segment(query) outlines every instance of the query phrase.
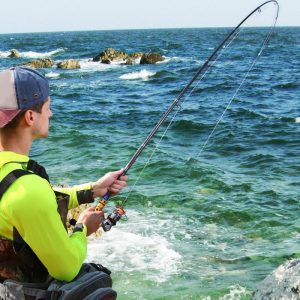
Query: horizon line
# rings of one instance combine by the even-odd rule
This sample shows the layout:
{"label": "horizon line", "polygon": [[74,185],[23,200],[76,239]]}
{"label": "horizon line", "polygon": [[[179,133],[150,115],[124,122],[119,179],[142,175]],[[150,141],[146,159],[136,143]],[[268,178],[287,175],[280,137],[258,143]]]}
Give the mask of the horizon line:
{"label": "horizon line", "polygon": [[[13,32],[0,32],[0,35],[19,34],[29,34],[48,33],[53,33],[74,32],[95,31],[124,31],[129,30],[127,31],[144,30],[163,30],[190,29],[203,29],[224,28],[233,28],[236,26],[203,26],[199,27],[171,27],[143,28],[138,28],[108,29],[84,29],[64,30],[42,31],[35,31]],[[300,27],[300,25],[276,25],[275,28],[289,27],[293,28]],[[268,28],[273,26],[246,26],[244,27],[253,28]]]}

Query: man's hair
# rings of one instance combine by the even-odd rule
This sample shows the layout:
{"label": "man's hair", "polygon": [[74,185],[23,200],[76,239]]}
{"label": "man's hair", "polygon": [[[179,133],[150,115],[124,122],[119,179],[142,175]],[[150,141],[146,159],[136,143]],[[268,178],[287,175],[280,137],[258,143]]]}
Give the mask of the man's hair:
{"label": "man's hair", "polygon": [[20,122],[20,121],[24,115],[26,111],[31,110],[36,112],[41,113],[43,105],[44,105],[46,101],[42,103],[40,103],[36,105],[31,108],[24,110],[20,111],[16,117],[10,122],[1,129],[16,129],[18,126]]}

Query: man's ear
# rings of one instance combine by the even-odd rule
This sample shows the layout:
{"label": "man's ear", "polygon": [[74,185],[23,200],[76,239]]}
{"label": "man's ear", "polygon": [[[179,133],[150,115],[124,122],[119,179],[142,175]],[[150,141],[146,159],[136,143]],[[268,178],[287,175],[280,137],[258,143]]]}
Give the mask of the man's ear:
{"label": "man's ear", "polygon": [[35,115],[33,110],[27,110],[24,115],[24,120],[28,126],[32,126],[34,122],[35,119]]}

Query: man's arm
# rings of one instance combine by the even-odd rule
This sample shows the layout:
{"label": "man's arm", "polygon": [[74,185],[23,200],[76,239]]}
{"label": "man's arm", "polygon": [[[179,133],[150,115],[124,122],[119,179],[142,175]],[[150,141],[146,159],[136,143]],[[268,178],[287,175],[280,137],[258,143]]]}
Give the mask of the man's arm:
{"label": "man's arm", "polygon": [[86,256],[87,246],[87,240],[86,236],[87,230],[85,225],[82,232],[78,231],[69,236],[64,227],[57,209],[57,205],[55,195],[51,187],[47,181],[35,175],[28,175],[21,178],[14,183],[14,193],[10,193],[5,199],[6,203],[6,212],[11,223],[19,232],[26,242],[36,254],[47,269],[50,275],[57,279],[70,281],[77,275]]}

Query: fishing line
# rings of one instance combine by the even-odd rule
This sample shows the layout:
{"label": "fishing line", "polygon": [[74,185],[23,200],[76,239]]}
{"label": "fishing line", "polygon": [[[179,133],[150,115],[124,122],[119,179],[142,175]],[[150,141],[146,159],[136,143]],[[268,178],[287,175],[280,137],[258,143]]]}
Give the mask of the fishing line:
{"label": "fishing line", "polygon": [[[201,77],[200,77],[187,96],[186,96],[178,107],[161,137],[152,151],[143,167],[125,199],[120,203],[123,207],[128,200],[140,179],[144,171],[147,167],[158,149],[162,141],[170,127],[173,123],[178,113],[181,109],[184,104],[189,98],[193,93],[203,79],[207,73],[219,60],[228,48],[232,43],[240,34],[246,27],[243,27],[238,29],[229,41],[228,44],[223,46],[221,50],[212,62],[205,70]],[[278,15],[278,10],[275,18],[274,23],[271,29],[265,37],[260,48],[259,49],[258,53],[252,62],[249,68],[235,92],[227,104],[221,115],[205,141],[201,149],[197,154],[193,156],[196,160],[199,157],[206,147],[209,141],[215,132],[220,123],[223,119],[232,102],[242,87],[249,75],[257,61],[259,57],[267,45],[272,35],[277,21]],[[261,14],[261,9],[258,9],[257,12]],[[191,156],[187,159],[190,160]]]}
{"label": "fishing line", "polygon": [[[219,124],[223,119],[232,102],[237,95],[240,90],[245,82],[257,61],[260,56],[265,48],[268,44],[273,33],[277,22],[278,17],[279,7],[278,8],[277,13],[275,18],[274,23],[271,29],[265,37],[261,46],[258,53],[253,61],[246,74],[239,85],[234,94],[229,101],[226,106],[220,117],[217,121],[214,127],[211,131],[200,150],[194,157],[196,159],[200,156],[206,147],[210,139],[213,135]],[[261,9],[259,9],[257,13],[261,13]],[[191,157],[188,158],[191,159]]]}
{"label": "fishing line", "polygon": [[[272,3],[277,6],[277,12],[273,28],[263,41],[263,45],[258,54],[251,65],[239,86],[234,95],[230,100],[214,128],[210,134],[205,145],[206,145],[220,122],[224,116],[230,104],[242,86],[247,77],[269,40],[274,30],[277,20],[279,10],[279,6],[276,0],[270,0],[260,5],[244,18],[225,38],[218,46],[211,55],[198,70],[196,73],[180,93],[178,97],[172,102],[170,106],[139,147],[134,154],[125,167],[122,175],[125,175],[132,166],[148,144],[154,135],[177,105],[177,109],[174,113],[174,115],[156,146],[152,152],[146,164],[141,171],[143,171],[149,163],[167,131],[170,127],[181,108],[181,106],[189,97],[204,77],[208,70],[219,58],[224,49],[227,48],[238,35],[241,25],[255,13],[260,11],[263,6],[269,3]],[[105,232],[109,230],[115,225],[125,213],[123,207],[128,198],[128,197],[123,201],[123,205],[116,207],[112,213],[108,215],[102,226]],[[110,197],[109,191],[99,202],[95,210],[102,210]],[[180,100],[198,77],[203,71],[204,73],[192,90],[180,104]],[[138,179],[141,178],[139,174]]]}
{"label": "fishing line", "polygon": [[198,80],[195,85],[184,99],[180,105],[181,106],[178,105],[177,109],[174,114],[162,135],[158,142],[157,142],[155,147],[152,151],[143,167],[134,183],[128,193],[128,194],[125,199],[121,202],[121,206],[124,206],[131,194],[135,187],[139,181],[144,171],[147,167],[152,159],[152,158],[158,149],[162,141],[170,127],[173,123],[179,111],[181,111],[182,107],[184,104],[189,98],[205,76],[207,72],[211,69],[223,54],[225,51],[244,29],[245,28],[239,28],[234,35],[227,45],[223,47],[219,54],[217,56],[212,62],[205,70],[202,76]]}

